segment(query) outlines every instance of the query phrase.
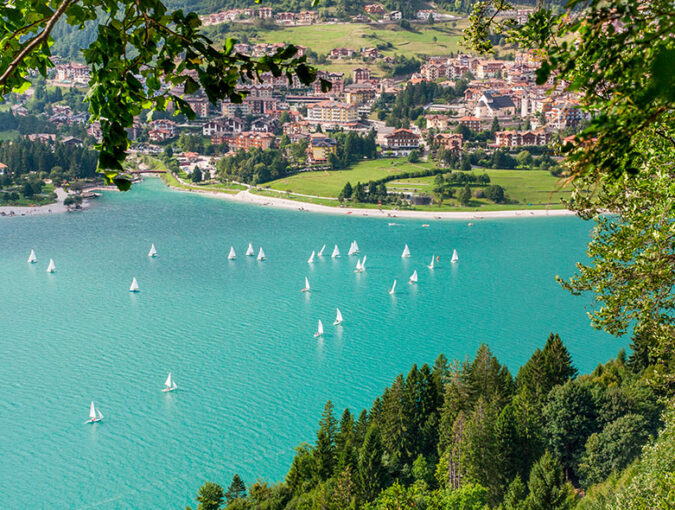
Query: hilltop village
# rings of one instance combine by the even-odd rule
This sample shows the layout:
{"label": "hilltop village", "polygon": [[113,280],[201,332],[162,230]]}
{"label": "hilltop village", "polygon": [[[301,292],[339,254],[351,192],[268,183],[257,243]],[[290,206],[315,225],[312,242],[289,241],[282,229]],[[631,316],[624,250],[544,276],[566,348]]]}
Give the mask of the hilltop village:
{"label": "hilltop village", "polygon": [[[193,121],[174,113],[171,102],[166,112],[155,112],[151,120],[139,115],[129,131],[131,153],[157,158],[183,183],[221,182],[257,186],[300,173],[352,168],[365,160],[391,158],[402,164],[401,174],[436,176],[436,191],[387,189],[386,180],[350,193],[358,183],[352,182],[337,199],[350,201],[421,205],[456,198],[456,205],[470,206],[472,198],[491,198],[484,187],[462,198],[451,186],[472,187],[481,183],[476,176],[462,176],[459,172],[484,168],[545,170],[558,177],[561,171],[553,147],[583,127],[589,118],[572,94],[556,91],[550,82],[537,86],[535,74],[540,57],[534,52],[513,50],[500,58],[483,58],[461,52],[414,61],[403,74],[383,75],[381,63],[395,64],[395,57],[385,55],[379,47],[355,47],[333,47],[325,57],[329,65],[319,66],[318,77],[331,83],[330,91],[322,90],[319,79],[311,86],[268,74],[257,80],[240,82],[243,101],[211,104],[203,94],[184,95],[182,88],[169,91],[184,98],[196,115]],[[8,203],[36,200],[47,187],[95,177],[94,159],[85,164],[65,156],[78,149],[84,154],[102,138],[99,123],[90,124],[83,97],[90,77],[86,65],[54,57],[48,80],[40,80],[24,93],[10,95],[8,109],[0,113],[3,129],[13,130],[18,136],[0,146],[0,172],[3,176],[0,198]],[[275,12],[269,7],[238,9],[201,16],[205,26],[236,20],[243,23],[256,18],[286,25],[332,23],[337,20],[320,21],[311,11],[296,13]],[[285,43],[238,42],[233,51],[256,58],[275,53]],[[401,13],[387,12],[378,3],[366,6],[369,23],[391,22]],[[454,18],[431,10],[415,13],[420,24]],[[505,190],[492,190],[493,203],[505,202]],[[515,19],[526,20],[529,11],[512,11]],[[297,57],[313,51],[297,44]],[[403,169],[403,163],[428,165]],[[340,71],[330,69],[339,63]]]}

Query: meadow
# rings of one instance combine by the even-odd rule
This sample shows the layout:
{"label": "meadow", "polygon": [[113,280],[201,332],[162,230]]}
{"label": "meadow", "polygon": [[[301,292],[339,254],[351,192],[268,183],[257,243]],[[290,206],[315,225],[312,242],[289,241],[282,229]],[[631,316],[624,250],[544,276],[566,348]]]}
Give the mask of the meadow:
{"label": "meadow", "polygon": [[[434,168],[432,164],[424,162],[412,164],[405,159],[383,159],[363,161],[346,170],[310,172],[305,172],[267,183],[264,187],[283,193],[282,197],[311,202],[310,198],[295,196],[289,194],[309,195],[315,197],[336,198],[347,182],[353,186],[358,182],[363,183],[406,172],[421,171]],[[421,210],[463,210],[479,208],[486,210],[504,210],[528,208],[564,208],[561,198],[569,194],[569,190],[561,190],[558,178],[545,171],[532,170],[475,169],[474,174],[488,173],[492,184],[497,184],[503,187],[509,202],[505,204],[495,204],[485,199],[473,198],[470,208],[461,208],[455,199],[446,200],[441,208],[436,205],[414,207]],[[395,180],[387,183],[387,189],[391,192],[410,192],[418,194],[432,194],[434,176]],[[334,201],[327,201],[329,205],[335,205]]]}

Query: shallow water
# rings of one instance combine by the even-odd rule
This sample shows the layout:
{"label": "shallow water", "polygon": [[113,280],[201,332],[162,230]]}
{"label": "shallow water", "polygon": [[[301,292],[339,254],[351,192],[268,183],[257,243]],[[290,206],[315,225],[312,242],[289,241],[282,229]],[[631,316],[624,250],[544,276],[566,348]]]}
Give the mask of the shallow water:
{"label": "shallow water", "polygon": [[[626,343],[590,329],[585,307],[591,299],[570,296],[554,282],[555,274],[571,275],[575,261],[583,259],[591,225],[573,217],[485,220],[432,222],[429,229],[420,226],[429,220],[399,220],[396,227],[381,219],[312,214],[264,208],[166,190],[158,179],[150,179],[127,194],[107,193],[87,212],[0,220],[0,360],[0,500],[4,508],[181,508],[190,503],[202,482],[209,479],[227,486],[236,471],[249,484],[257,478],[281,480],[292,459],[294,445],[312,440],[324,402],[331,398],[339,412],[347,405],[358,413],[400,372],[407,372],[413,363],[432,363],[440,352],[458,360],[473,355],[482,341],[488,343],[495,354],[515,372],[552,331],[560,333],[581,373],[612,357]],[[368,257],[366,273],[353,274],[356,258],[345,255],[353,238]],[[319,258],[310,267],[306,259],[325,242],[328,255],[336,242],[344,253],[340,259]],[[100,424],[84,425],[92,398],[106,417]],[[262,263],[244,255],[248,242],[264,247],[268,259]],[[168,394],[160,392],[168,371],[172,371],[180,390]],[[319,341],[311,336],[321,318],[327,332]],[[346,319],[342,327],[331,326],[338,306]],[[134,275],[142,292],[133,295],[127,291]],[[38,264],[25,263],[31,247],[37,251]],[[441,258],[433,272],[426,268],[433,253]],[[45,273],[50,256],[55,259],[57,273]],[[152,242],[160,254],[155,260],[146,256]],[[231,244],[237,251],[237,261],[225,260]],[[415,268],[419,274],[418,286],[406,281]],[[400,258],[405,242],[411,247],[411,259]],[[461,262],[450,265],[450,253],[457,248]],[[395,297],[387,294],[394,278],[399,280]],[[300,293],[307,275],[313,292]]]}

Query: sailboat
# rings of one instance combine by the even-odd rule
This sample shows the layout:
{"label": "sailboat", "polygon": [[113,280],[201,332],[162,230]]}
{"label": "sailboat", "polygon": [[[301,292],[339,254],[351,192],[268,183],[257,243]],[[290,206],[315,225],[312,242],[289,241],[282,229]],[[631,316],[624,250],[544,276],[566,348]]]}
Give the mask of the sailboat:
{"label": "sailboat", "polygon": [[414,270],[413,274],[410,276],[409,283],[414,284],[416,284],[418,281],[418,275],[416,270]]}
{"label": "sailboat", "polygon": [[228,260],[235,260],[236,258],[236,253],[233,247],[231,246],[228,256]]}
{"label": "sailboat", "polygon": [[171,372],[169,372],[168,376],[164,384],[165,387],[161,390],[164,392],[169,392],[175,390],[177,387],[174,380],[172,378]]}
{"label": "sailboat", "polygon": [[148,253],[148,257],[152,257],[153,258],[157,256],[157,252],[154,244],[151,244],[151,247]]}
{"label": "sailboat", "polygon": [[432,258],[430,264],[426,266],[430,269],[434,269],[435,259],[435,255],[432,255]]}
{"label": "sailboat", "polygon": [[349,256],[353,255],[358,254],[358,246],[356,243],[356,241],[353,241],[350,246],[348,253]]}
{"label": "sailboat", "polygon": [[135,277],[134,276],[129,290],[129,292],[131,292],[135,293],[139,292],[139,288],[138,283]]}
{"label": "sailboat", "polygon": [[398,281],[394,280],[391,290],[389,292],[390,295],[394,295],[395,294],[395,290],[397,282]]}
{"label": "sailboat", "polygon": [[343,321],[343,317],[338,307],[337,311],[336,318],[333,324],[334,325],[336,326],[341,324]]}
{"label": "sailboat", "polygon": [[249,243],[246,253],[247,256],[254,256],[255,254],[253,247],[251,243]]}
{"label": "sailboat", "polygon": [[89,417],[90,419],[84,423],[95,423],[101,421],[103,418],[103,416],[99,409],[96,408],[93,401],[92,400],[90,407]]}
{"label": "sailboat", "polygon": [[310,286],[309,281],[307,277],[305,277],[305,287],[300,291],[305,292],[309,292],[310,290]]}
{"label": "sailboat", "polygon": [[340,257],[340,252],[338,247],[337,244],[336,244],[331,255],[332,258],[336,258]]}
{"label": "sailboat", "polygon": [[315,251],[313,250],[308,260],[308,264],[309,262],[310,264],[314,262],[315,255]]}
{"label": "sailboat", "polygon": [[47,270],[48,273],[54,273],[56,269],[53,259],[50,259],[49,264]]}
{"label": "sailboat", "polygon": [[451,259],[451,263],[457,263],[459,259],[458,254],[456,248],[454,251],[453,249],[453,254]]}
{"label": "sailboat", "polygon": [[366,269],[365,265],[367,257],[368,256],[364,256],[364,257],[361,262],[361,271],[364,271]]}
{"label": "sailboat", "polygon": [[324,251],[326,247],[325,243],[320,250],[317,255],[321,257],[322,256],[323,256]]}
{"label": "sailboat", "polygon": [[30,264],[36,263],[37,262],[37,258],[35,253],[34,250],[31,249],[31,251],[27,261]]}
{"label": "sailboat", "polygon": [[354,272],[357,273],[359,273],[363,271],[362,263],[360,259],[356,261],[358,262],[357,263]]}
{"label": "sailboat", "polygon": [[406,244],[404,248],[403,252],[401,256],[403,258],[410,258],[411,256],[409,248],[407,244]]}
{"label": "sailboat", "polygon": [[262,261],[265,260],[265,255],[263,250],[262,247],[260,247],[259,252],[257,258],[258,261]]}
{"label": "sailboat", "polygon": [[322,336],[324,333],[323,325],[321,320],[318,321],[318,326],[317,331],[314,335],[315,338],[318,337]]}

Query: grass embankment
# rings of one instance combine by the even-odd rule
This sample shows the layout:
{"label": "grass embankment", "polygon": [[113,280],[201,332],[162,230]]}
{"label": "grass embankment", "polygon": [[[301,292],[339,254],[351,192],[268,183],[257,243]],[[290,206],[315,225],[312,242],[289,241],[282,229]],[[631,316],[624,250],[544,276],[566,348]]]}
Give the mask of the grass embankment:
{"label": "grass embankment", "polygon": [[370,181],[411,171],[421,171],[432,168],[433,165],[422,162],[414,164],[409,163],[404,159],[379,159],[375,160],[362,161],[346,170],[330,171],[305,172],[267,183],[263,186],[282,191],[290,191],[295,193],[325,197],[332,197],[336,198],[348,181],[354,186],[357,182],[366,183]]}
{"label": "grass embankment", "polygon": [[42,193],[28,197],[21,195],[18,200],[6,201],[4,200],[0,201],[0,206],[32,207],[53,204],[57,202],[57,196],[55,192],[55,187],[51,184],[45,184],[42,189]]}
{"label": "grass embankment", "polygon": [[[360,162],[347,170],[312,172],[305,172],[264,184],[267,189],[258,193],[305,202],[334,206],[338,205],[335,200],[326,200],[326,198],[336,198],[348,181],[354,186],[357,182],[366,183],[370,181],[407,172],[413,172],[431,169],[434,165],[423,162],[412,164],[402,159],[384,159]],[[553,176],[549,172],[536,170],[513,170],[475,169],[474,174],[488,173],[492,184],[498,184],[504,188],[509,204],[495,204],[486,199],[473,198],[470,207],[461,207],[455,199],[446,200],[443,205],[415,206],[414,210],[443,211],[504,210],[539,209],[547,208],[558,209],[565,208],[559,198],[568,194],[569,190],[559,190],[559,179]],[[408,192],[432,194],[434,176],[428,176],[390,181],[386,185],[389,192]],[[356,206],[377,208],[374,204],[350,204]],[[320,198],[303,197],[292,194],[313,195]],[[456,193],[462,188],[456,187]]]}

